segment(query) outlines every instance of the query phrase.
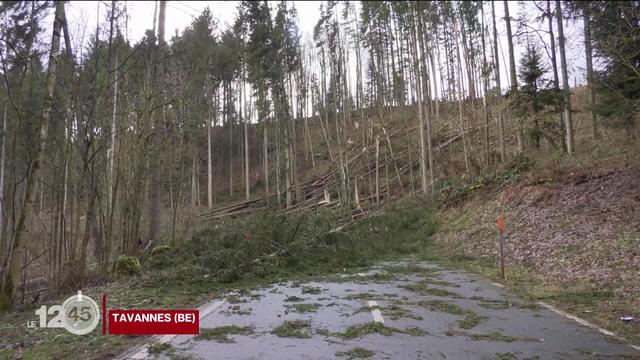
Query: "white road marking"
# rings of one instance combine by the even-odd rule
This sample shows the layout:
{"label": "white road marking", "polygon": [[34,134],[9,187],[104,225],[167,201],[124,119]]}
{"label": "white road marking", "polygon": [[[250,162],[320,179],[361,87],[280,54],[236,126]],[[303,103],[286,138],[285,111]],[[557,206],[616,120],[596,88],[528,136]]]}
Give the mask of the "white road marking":
{"label": "white road marking", "polygon": [[574,321],[582,325],[596,330],[605,335],[615,337],[615,333],[590,323],[585,320],[573,315],[567,313],[554,307],[554,306],[547,304],[543,302],[538,302],[539,304],[552,311]]}
{"label": "white road marking", "polygon": [[371,308],[376,308],[371,310],[374,320],[374,322],[378,322],[384,324],[384,320],[380,311],[377,307],[378,305],[376,301],[368,301],[368,306]]}
{"label": "white road marking", "polygon": [[[597,331],[607,336],[613,337],[619,340],[626,341],[625,339],[621,338],[614,333],[606,329],[602,328],[576,316],[570,314],[558,309],[552,305],[539,301],[538,300],[538,304],[558,314],[574,321],[584,326],[588,327]],[[490,282],[495,286],[500,288],[504,288],[504,285],[494,282]],[[640,351],[640,347],[638,346],[629,344],[630,347],[636,350]]]}
{"label": "white road marking", "polygon": [[[549,304],[544,303],[539,301],[538,303],[548,309],[558,314],[574,321],[582,325],[598,331],[606,336],[610,336],[622,341],[626,341],[624,338],[618,337],[615,333],[590,323],[587,321],[578,317],[567,313]],[[636,350],[640,351],[640,347],[635,345],[629,344],[630,347]]]}
{"label": "white road marking", "polygon": [[[128,360],[138,360],[147,359],[149,356],[148,349],[150,345],[154,343],[161,344],[168,343],[178,335],[161,335],[161,336],[153,336],[150,342],[139,347],[136,352],[131,355],[126,355],[122,358]],[[205,304],[199,308],[199,317],[200,321],[201,321],[210,314],[217,309],[227,302],[223,300],[219,300]]]}

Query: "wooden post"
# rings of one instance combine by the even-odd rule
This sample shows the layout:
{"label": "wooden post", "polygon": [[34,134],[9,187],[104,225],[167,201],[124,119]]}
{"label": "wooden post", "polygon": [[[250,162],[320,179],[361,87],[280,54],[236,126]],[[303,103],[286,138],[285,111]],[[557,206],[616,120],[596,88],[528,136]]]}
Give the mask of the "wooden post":
{"label": "wooden post", "polygon": [[505,280],[505,276],[504,255],[504,227],[503,216],[499,214],[498,221],[498,229],[500,233],[500,257],[501,277],[504,281]]}

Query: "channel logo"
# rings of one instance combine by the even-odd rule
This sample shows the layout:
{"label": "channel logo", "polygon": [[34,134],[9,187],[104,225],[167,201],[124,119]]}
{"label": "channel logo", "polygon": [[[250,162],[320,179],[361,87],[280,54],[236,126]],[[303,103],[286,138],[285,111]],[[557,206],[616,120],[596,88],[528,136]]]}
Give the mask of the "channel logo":
{"label": "channel logo", "polygon": [[98,306],[97,302],[87,295],[83,295],[81,291],[65,300],[62,304],[49,306],[43,305],[34,312],[38,319],[26,322],[28,328],[64,328],[70,333],[76,335],[86,335],[95,330],[98,325],[102,320],[102,335],[119,335],[194,334],[199,334],[199,310],[129,310],[107,309],[107,299],[106,294],[102,294],[102,307]]}

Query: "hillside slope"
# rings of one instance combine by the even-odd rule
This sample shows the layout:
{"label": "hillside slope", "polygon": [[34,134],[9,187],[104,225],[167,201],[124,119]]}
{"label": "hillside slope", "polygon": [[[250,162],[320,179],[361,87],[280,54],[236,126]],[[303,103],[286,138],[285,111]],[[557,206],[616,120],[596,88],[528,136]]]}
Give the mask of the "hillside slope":
{"label": "hillside slope", "polygon": [[441,227],[435,238],[446,254],[476,260],[474,269],[496,278],[499,255],[499,239],[495,224],[498,214],[503,213],[505,217],[507,284],[535,299],[554,302],[569,311],[620,333],[637,341],[640,337],[640,322],[626,324],[619,318],[624,315],[640,316],[640,283],[637,278],[640,273],[640,169],[637,152],[633,148],[617,148],[615,153],[602,153],[601,149],[574,159],[562,161],[543,160],[522,180],[504,186],[481,188],[460,205],[447,208],[439,214],[438,221]]}

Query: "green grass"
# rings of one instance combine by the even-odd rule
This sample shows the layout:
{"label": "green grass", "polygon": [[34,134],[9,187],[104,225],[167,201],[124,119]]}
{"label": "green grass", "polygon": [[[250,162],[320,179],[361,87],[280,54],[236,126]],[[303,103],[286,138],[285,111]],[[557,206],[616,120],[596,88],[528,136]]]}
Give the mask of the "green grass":
{"label": "green grass", "polygon": [[417,265],[392,265],[384,267],[384,271],[390,274],[399,275],[412,275],[423,276],[430,275],[435,271],[432,269]]}
{"label": "green grass", "polygon": [[353,325],[348,327],[343,333],[337,333],[338,336],[345,340],[359,338],[372,333],[376,333],[380,334],[384,336],[389,336],[398,330],[384,325],[384,324],[377,322],[369,322],[369,323]]}
{"label": "green grass", "polygon": [[396,333],[402,333],[414,336],[422,336],[428,334],[423,330],[416,327],[412,327],[404,329],[399,329],[392,327],[390,327],[378,322],[371,322],[367,323],[349,326],[344,332],[331,334],[346,340],[364,337],[369,334],[376,333],[385,336],[390,336]]}
{"label": "green grass", "polygon": [[396,320],[402,318],[409,318],[417,320],[424,320],[421,316],[415,314],[407,309],[394,304],[388,306],[381,309],[384,316],[392,320]]}
{"label": "green grass", "polygon": [[171,349],[172,349],[172,345],[169,343],[155,343],[150,345],[149,345],[147,349],[148,353],[152,355],[158,355],[162,353]]}
{"label": "green grass", "polygon": [[301,302],[307,299],[296,296],[287,296],[284,301],[287,302]]}
{"label": "green grass", "polygon": [[344,297],[345,300],[367,300],[376,299],[380,297],[378,294],[368,292],[366,293],[358,293],[350,294]]}
{"label": "green grass", "polygon": [[227,302],[231,304],[246,303],[247,301],[247,300],[242,298],[237,295],[232,294],[232,295],[227,296]]}
{"label": "green grass", "polygon": [[278,337],[293,338],[312,338],[311,331],[310,321],[306,320],[293,320],[291,321],[286,321],[280,325],[273,329],[272,333]]}
{"label": "green grass", "polygon": [[464,318],[457,321],[459,327],[463,329],[471,329],[477,326],[478,324],[487,319],[487,317],[478,314],[472,311],[467,311],[465,314]]}
{"label": "green grass", "polygon": [[311,313],[316,312],[319,307],[319,304],[313,303],[295,303],[297,304],[287,305],[285,307],[291,311],[298,313]]}
{"label": "green grass", "polygon": [[489,309],[498,310],[503,310],[512,307],[513,303],[509,300],[484,300],[479,303],[479,306]]}
{"label": "green grass", "polygon": [[424,296],[430,295],[434,296],[445,297],[460,298],[460,295],[443,289],[428,286],[428,282],[422,281],[421,282],[412,284],[401,285],[398,287],[412,291],[421,295],[426,295]]}
{"label": "green grass", "polygon": [[15,350],[13,349],[0,349],[0,360],[10,360],[14,358],[15,356]]}
{"label": "green grass", "polygon": [[494,331],[489,333],[479,333],[469,334],[469,336],[472,340],[479,341],[507,342],[513,342],[518,340],[519,338],[507,335],[500,331]]}
{"label": "green grass", "polygon": [[243,309],[239,306],[241,305],[232,305],[230,309],[232,314],[243,315],[251,315],[252,312],[251,308]]}
{"label": "green grass", "polygon": [[518,358],[515,354],[511,353],[497,353],[494,355],[494,359],[497,360],[518,360]]}
{"label": "green grass", "polygon": [[201,329],[200,334],[196,335],[196,340],[213,340],[222,343],[231,343],[236,342],[227,335],[249,335],[254,333],[253,328],[249,327],[239,327],[234,325],[232,326],[225,326],[213,328],[205,328]]}
{"label": "green grass", "polygon": [[323,291],[318,287],[303,287],[302,290],[302,294],[319,294]]}
{"label": "green grass", "polygon": [[455,315],[462,315],[466,313],[466,311],[457,305],[445,301],[439,300],[424,300],[419,302],[416,304],[432,311],[438,311],[447,313]]}
{"label": "green grass", "polygon": [[424,336],[428,334],[426,331],[418,327],[410,327],[403,329],[401,332],[408,335],[413,336]]}
{"label": "green grass", "polygon": [[376,353],[372,351],[361,347],[356,347],[344,352],[336,352],[335,356],[340,357],[346,357],[350,359],[363,359],[373,357]]}

